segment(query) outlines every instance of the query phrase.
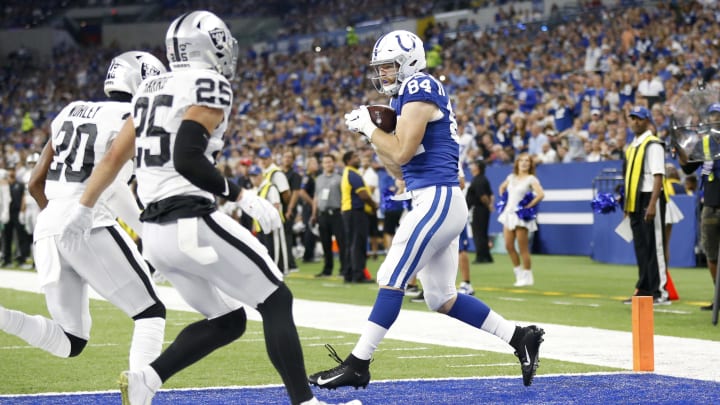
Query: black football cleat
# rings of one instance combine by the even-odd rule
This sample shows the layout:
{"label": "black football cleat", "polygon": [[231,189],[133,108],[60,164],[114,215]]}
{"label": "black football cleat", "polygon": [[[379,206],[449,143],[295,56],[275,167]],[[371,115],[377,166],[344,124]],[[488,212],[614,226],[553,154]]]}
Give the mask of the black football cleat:
{"label": "black football cleat", "polygon": [[[370,379],[369,365],[370,361],[363,361],[355,358],[351,355],[345,361],[341,361],[335,350],[329,345],[324,346],[330,351],[329,356],[341,364],[333,368],[310,375],[308,378],[309,383],[318,387],[328,389],[334,389],[345,386],[350,386],[357,389],[361,387],[366,388],[369,383]],[[360,363],[355,367],[349,363]]]}
{"label": "black football cleat", "polygon": [[539,349],[540,345],[543,341],[544,330],[534,325],[519,328],[517,343],[513,346],[515,349],[515,354],[518,358],[520,362],[524,385],[529,386],[531,385],[537,369],[539,365]]}

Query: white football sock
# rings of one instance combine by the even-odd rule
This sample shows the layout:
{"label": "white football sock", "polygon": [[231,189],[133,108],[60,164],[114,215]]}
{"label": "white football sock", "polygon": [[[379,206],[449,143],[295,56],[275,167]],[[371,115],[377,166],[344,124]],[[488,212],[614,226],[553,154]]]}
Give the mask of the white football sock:
{"label": "white football sock", "polygon": [[373,354],[380,342],[384,337],[388,330],[373,322],[367,321],[363,330],[361,336],[352,352],[353,355],[359,359],[364,360],[370,360]]}
{"label": "white football sock", "polygon": [[154,317],[136,320],[130,349],[129,360],[129,366],[131,371],[139,370],[144,366],[149,364],[157,358],[161,354],[164,337],[165,321],[163,318]]}
{"label": "white football sock", "polygon": [[0,310],[3,314],[0,318],[0,328],[6,332],[16,336],[22,339],[31,345],[46,351],[56,356],[66,358],[70,356],[71,344],[63,329],[57,323],[52,320],[39,315],[31,316],[19,311],[4,309]]}
{"label": "white football sock", "polygon": [[509,343],[515,331],[515,324],[507,320],[496,312],[491,310],[480,328],[500,338],[507,343]]}

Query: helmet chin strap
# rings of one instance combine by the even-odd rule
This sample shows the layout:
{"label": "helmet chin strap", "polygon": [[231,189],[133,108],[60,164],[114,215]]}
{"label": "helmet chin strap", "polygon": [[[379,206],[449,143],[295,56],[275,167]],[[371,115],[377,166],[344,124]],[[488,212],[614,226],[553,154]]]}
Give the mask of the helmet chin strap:
{"label": "helmet chin strap", "polygon": [[399,90],[400,86],[400,83],[396,80],[397,81],[393,84],[388,86],[382,86],[382,93],[387,95],[389,96],[393,96],[397,94]]}

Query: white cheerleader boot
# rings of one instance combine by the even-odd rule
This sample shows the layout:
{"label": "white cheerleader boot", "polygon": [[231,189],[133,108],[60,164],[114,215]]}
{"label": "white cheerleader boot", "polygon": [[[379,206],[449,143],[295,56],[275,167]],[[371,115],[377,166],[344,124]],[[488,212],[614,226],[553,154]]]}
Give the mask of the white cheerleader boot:
{"label": "white cheerleader boot", "polygon": [[531,270],[520,270],[517,282],[513,285],[516,287],[532,286],[534,284],[534,280],[533,275]]}
{"label": "white cheerleader boot", "polygon": [[513,286],[521,286],[522,278],[522,269],[519,265],[518,267],[514,267],[513,270],[515,277],[516,280]]}
{"label": "white cheerleader boot", "polygon": [[524,286],[533,286],[534,284],[534,279],[532,270],[523,270],[525,282]]}

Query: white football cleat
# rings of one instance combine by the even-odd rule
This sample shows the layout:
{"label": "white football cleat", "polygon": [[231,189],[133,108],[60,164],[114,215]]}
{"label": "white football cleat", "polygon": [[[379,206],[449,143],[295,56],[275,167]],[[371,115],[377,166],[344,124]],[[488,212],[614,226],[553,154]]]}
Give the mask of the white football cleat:
{"label": "white football cleat", "polygon": [[120,376],[119,383],[121,393],[122,405],[151,405],[155,393],[145,382],[143,373],[138,371],[123,371]]}

